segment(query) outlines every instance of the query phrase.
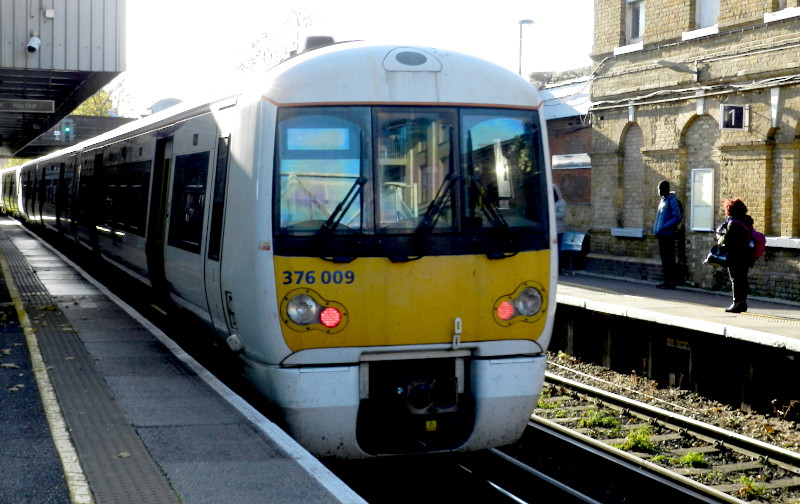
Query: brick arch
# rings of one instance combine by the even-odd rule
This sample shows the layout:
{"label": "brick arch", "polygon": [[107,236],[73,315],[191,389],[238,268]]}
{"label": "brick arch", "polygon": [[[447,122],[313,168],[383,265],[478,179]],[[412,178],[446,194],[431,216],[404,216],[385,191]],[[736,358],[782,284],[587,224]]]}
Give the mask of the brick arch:
{"label": "brick arch", "polygon": [[654,193],[646,185],[644,158],[642,151],[644,146],[644,134],[641,127],[635,123],[628,123],[622,132],[619,144],[622,157],[621,166],[617,183],[617,193],[620,200],[619,208],[624,209],[621,213],[621,226],[631,228],[642,228],[644,224],[646,194]]}
{"label": "brick arch", "polygon": [[[720,287],[725,281],[724,275],[716,275],[714,269],[701,264],[704,257],[715,241],[714,233],[702,230],[712,229],[724,220],[720,203],[720,190],[722,182],[722,155],[720,147],[722,137],[718,122],[709,115],[695,115],[686,122],[679,140],[681,155],[679,173],[674,174],[683,182],[678,195],[684,203],[687,253],[687,274],[693,284],[705,287]],[[696,169],[709,169],[714,181],[710,194],[705,194],[693,187],[692,174]],[[705,205],[710,205],[711,221],[702,221],[697,215],[693,215],[696,208],[701,214]]]}
{"label": "brick arch", "polygon": [[800,237],[800,121],[798,121],[795,130],[793,145],[785,150],[789,151],[784,155],[778,156],[781,162],[780,171],[780,192],[776,196],[780,204],[773,207],[774,211],[778,211],[781,215],[773,220],[776,236]]}

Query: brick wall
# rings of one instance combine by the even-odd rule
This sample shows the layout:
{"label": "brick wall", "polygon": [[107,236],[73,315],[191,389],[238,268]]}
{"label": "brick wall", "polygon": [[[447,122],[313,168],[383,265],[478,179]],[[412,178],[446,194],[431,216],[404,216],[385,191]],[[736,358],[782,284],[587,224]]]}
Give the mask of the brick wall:
{"label": "brick wall", "polygon": [[581,117],[570,117],[566,118],[548,120],[547,123],[550,151],[551,155],[565,154],[586,153],[591,151],[592,130],[587,117],[582,120]]}
{"label": "brick wall", "polygon": [[720,0],[720,14],[718,20],[720,30],[735,27],[742,24],[751,24],[763,22],[763,15],[765,11],[772,11],[777,9],[777,2],[772,2],[768,0]]}
{"label": "brick wall", "polygon": [[[668,42],[680,41],[683,33],[695,29],[695,0],[646,0],[645,5],[645,44],[661,44]],[[598,55],[612,53],[615,48],[625,45],[625,24],[626,0],[595,0],[595,35],[593,54]],[[778,0],[720,0],[718,27],[721,32],[763,22],[764,14],[778,10]],[[798,7],[798,0],[787,0],[787,8]]]}
{"label": "brick wall", "polygon": [[[714,226],[724,221],[722,202],[730,196],[744,199],[757,228],[769,236],[789,238],[800,244],[800,25],[800,16],[764,23],[764,14],[777,10],[777,2],[770,0],[720,0],[719,32],[682,41],[683,34],[694,29],[694,0],[646,0],[646,28],[641,48],[619,49],[625,38],[625,0],[595,0],[594,61],[599,65],[592,86],[592,136],[591,251],[589,268],[601,272],[659,281],[657,244],[651,230],[658,199],[655,188],[659,180],[668,179],[687,209],[686,224],[690,228],[693,193],[691,182],[693,169],[710,169],[713,177],[712,209]],[[770,247],[751,272],[751,289],[756,293],[800,300],[800,248]],[[687,284],[710,289],[729,288],[725,272],[700,263],[715,240],[710,224],[700,229],[687,229]],[[749,125],[743,129],[720,129],[723,119],[721,105],[747,106]],[[643,228],[643,238],[613,236],[612,229],[619,227]],[[682,72],[655,63],[657,59],[684,64]],[[798,7],[798,0],[789,0],[787,7]]]}
{"label": "brick wall", "polygon": [[[567,230],[586,232],[591,225],[590,202],[591,182],[592,172],[591,168],[583,168],[577,169],[570,168],[553,170],[553,180],[560,188],[567,205],[567,213],[564,220]],[[550,150],[551,155],[591,153],[592,130],[588,116],[574,116],[564,118],[548,120],[547,124]]]}
{"label": "brick wall", "polygon": [[594,14],[595,18],[594,29],[594,37],[593,54],[603,54],[612,52],[615,47],[620,46],[624,44],[625,27],[625,5],[623,1],[617,0],[595,0],[594,5]]}

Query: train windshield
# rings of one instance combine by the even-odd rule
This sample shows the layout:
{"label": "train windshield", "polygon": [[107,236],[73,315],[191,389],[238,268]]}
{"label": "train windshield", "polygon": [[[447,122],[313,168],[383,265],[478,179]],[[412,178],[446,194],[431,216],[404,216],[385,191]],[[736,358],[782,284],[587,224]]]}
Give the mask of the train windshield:
{"label": "train windshield", "polygon": [[277,236],[311,239],[305,246],[298,240],[290,248],[297,251],[337,243],[340,249],[343,240],[358,240],[356,255],[396,255],[409,258],[429,254],[431,250],[447,253],[472,253],[496,246],[498,240],[509,244],[499,251],[504,254],[547,246],[547,203],[546,176],[539,119],[537,111],[485,108],[427,107],[300,107],[279,109],[276,156],[275,227]]}
{"label": "train windshield", "polygon": [[454,110],[422,108],[417,110],[404,108],[376,110],[375,170],[378,205],[376,220],[378,233],[401,233],[416,232],[421,229],[447,232],[455,230],[453,206],[456,200],[453,196],[455,175],[453,171],[454,145],[453,134],[457,120]]}
{"label": "train windshield", "polygon": [[[368,110],[359,108],[316,108],[312,109],[285,109],[282,119],[278,137],[279,166],[279,228],[290,233],[316,233],[327,223],[328,227],[335,226],[334,231],[362,230],[363,208],[360,191],[354,197],[351,189],[357,186],[365,163],[364,144],[365,133],[368,129]],[[349,193],[350,201],[347,209],[336,210]],[[336,222],[330,221],[333,215]]]}
{"label": "train windshield", "polygon": [[462,113],[462,137],[461,141],[462,159],[469,188],[465,212],[472,229],[489,226],[507,228],[541,226],[546,210],[547,199],[542,192],[545,178],[545,166],[542,161],[541,140],[538,124],[529,113],[501,113],[491,110],[467,110]]}

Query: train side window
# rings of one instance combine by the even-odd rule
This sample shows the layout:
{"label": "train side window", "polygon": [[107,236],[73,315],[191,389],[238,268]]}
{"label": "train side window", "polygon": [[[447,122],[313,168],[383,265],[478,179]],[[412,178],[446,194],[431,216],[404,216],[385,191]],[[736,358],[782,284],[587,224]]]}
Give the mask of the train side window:
{"label": "train side window", "polygon": [[210,153],[206,152],[177,156],[175,160],[175,178],[173,187],[168,244],[195,254],[200,254],[203,227],[207,176]]}
{"label": "train side window", "polygon": [[230,137],[226,137],[218,139],[218,144],[213,197],[211,212],[211,221],[209,234],[208,253],[208,258],[219,262],[220,256],[224,211],[229,157],[229,147]]}
{"label": "train side window", "polygon": [[148,198],[151,161],[142,161],[105,167],[103,179],[105,197],[102,202],[104,219],[106,224],[116,229],[122,229],[140,236],[144,236]]}

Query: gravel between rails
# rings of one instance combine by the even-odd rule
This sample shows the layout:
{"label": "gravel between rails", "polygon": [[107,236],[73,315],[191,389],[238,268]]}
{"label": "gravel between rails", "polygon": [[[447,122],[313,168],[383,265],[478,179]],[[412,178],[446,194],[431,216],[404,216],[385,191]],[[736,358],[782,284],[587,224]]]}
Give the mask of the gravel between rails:
{"label": "gravel between rails", "polygon": [[[622,374],[594,364],[583,363],[571,356],[560,352],[549,354],[548,371],[577,381],[640,401],[745,435],[793,451],[800,452],[800,426],[796,420],[798,412],[791,410],[787,411],[777,410],[768,415],[746,412],[682,389],[660,387],[657,382],[635,374]],[[800,409],[800,400],[796,407]]]}

